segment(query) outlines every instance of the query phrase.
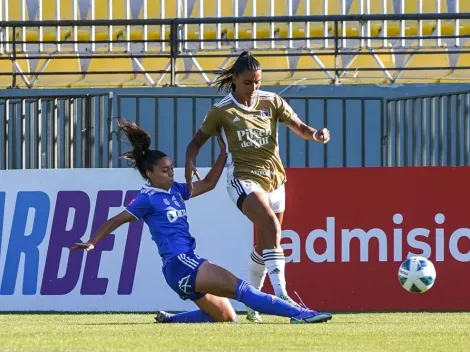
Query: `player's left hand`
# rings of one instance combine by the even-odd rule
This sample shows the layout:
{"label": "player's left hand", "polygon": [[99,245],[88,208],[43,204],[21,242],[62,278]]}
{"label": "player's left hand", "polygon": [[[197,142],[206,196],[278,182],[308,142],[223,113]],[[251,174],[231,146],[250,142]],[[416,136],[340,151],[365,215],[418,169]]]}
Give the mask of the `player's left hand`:
{"label": "player's left hand", "polygon": [[323,129],[317,131],[314,135],[314,140],[318,142],[321,142],[325,144],[329,141],[331,137],[330,134],[329,130],[327,128],[323,128]]}
{"label": "player's left hand", "polygon": [[79,249],[84,249],[88,251],[92,250],[96,247],[91,243],[88,242],[84,243],[75,243],[73,247],[71,247],[70,251],[81,250]]}

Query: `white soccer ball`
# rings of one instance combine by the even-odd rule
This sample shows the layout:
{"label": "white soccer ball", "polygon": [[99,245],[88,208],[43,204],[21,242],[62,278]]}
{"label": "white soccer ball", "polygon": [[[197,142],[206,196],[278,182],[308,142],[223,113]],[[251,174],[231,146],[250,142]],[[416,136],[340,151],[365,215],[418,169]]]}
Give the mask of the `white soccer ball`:
{"label": "white soccer ball", "polygon": [[423,293],[429,290],[434,284],[436,277],[436,271],[432,262],[426,258],[421,256],[410,256],[399,266],[398,277],[400,283],[405,290],[415,293]]}

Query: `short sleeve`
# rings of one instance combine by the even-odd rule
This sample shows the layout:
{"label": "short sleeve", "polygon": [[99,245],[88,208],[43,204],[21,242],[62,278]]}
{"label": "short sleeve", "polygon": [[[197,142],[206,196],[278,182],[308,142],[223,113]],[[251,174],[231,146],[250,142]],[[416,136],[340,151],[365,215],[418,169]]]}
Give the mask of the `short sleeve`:
{"label": "short sleeve", "polygon": [[204,119],[200,128],[205,134],[213,136],[217,135],[220,132],[221,128],[220,120],[220,116],[215,109],[211,109],[207,114]]}
{"label": "short sleeve", "polygon": [[140,193],[136,198],[134,198],[126,208],[127,211],[137,219],[139,220],[143,218],[150,212],[151,208],[150,200],[149,199],[149,195]]}
{"label": "short sleeve", "polygon": [[295,117],[297,117],[297,115],[287,102],[281,97],[277,95],[276,97],[277,105],[277,112],[279,121],[283,123],[288,123]]}
{"label": "short sleeve", "polygon": [[189,200],[191,194],[187,185],[188,184],[182,183],[175,183],[175,187],[176,189],[181,195],[184,201],[185,200]]}

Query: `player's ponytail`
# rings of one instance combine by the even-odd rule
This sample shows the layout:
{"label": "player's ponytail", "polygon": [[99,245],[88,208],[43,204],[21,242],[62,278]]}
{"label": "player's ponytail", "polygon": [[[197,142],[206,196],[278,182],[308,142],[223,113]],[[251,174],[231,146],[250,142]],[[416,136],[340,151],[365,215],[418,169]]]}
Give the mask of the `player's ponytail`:
{"label": "player's ponytail", "polygon": [[138,170],[141,175],[144,179],[148,180],[146,173],[146,171],[152,171],[154,165],[158,163],[163,158],[167,156],[166,154],[158,150],[150,150],[151,139],[150,135],[144,130],[140,128],[133,122],[129,122],[122,118],[118,119],[119,133],[123,131],[133,148],[131,151],[122,154],[120,157],[127,160],[131,163],[131,166]]}
{"label": "player's ponytail", "polygon": [[233,77],[243,73],[247,71],[256,71],[261,70],[261,66],[257,59],[248,51],[243,51],[240,55],[234,62],[231,66],[226,69],[224,69],[219,73],[218,77],[215,82],[219,92],[224,90],[231,91],[235,91],[235,85],[233,81]]}

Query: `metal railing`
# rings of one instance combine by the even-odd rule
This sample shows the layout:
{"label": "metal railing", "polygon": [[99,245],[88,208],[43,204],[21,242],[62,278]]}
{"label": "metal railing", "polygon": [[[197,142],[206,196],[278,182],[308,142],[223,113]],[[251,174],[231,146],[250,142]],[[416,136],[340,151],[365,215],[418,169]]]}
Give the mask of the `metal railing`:
{"label": "metal railing", "polygon": [[[119,0],[0,0],[0,21],[7,22],[13,20],[25,22],[37,20],[91,20],[100,19],[115,20],[189,18],[198,20],[210,17],[222,18],[231,17],[236,19],[250,17],[298,16],[321,15],[359,15],[382,14],[389,15],[435,13],[465,13],[470,11],[470,6],[466,1],[454,0],[454,9],[447,8],[447,0],[419,0],[415,1],[395,0],[322,0],[314,3],[321,6],[312,6],[311,0],[189,0],[143,0],[139,1]],[[354,24],[345,19],[340,23],[340,36],[346,37],[348,30],[352,30],[362,37],[371,37],[379,33],[386,39],[389,34],[404,37],[410,32],[410,23],[401,18],[395,23],[396,18],[391,17],[378,23],[367,21],[360,21]],[[437,18],[431,26],[421,20],[417,20],[415,28],[411,31],[422,37],[432,31],[438,36],[452,31],[459,38],[461,30],[459,19],[450,25]],[[131,24],[116,28],[112,23],[102,28],[91,25],[89,34],[92,44],[104,32],[110,40],[121,35],[128,43],[137,32],[131,30]],[[53,32],[46,36],[42,27],[38,28],[38,39],[41,44],[47,37],[63,38],[68,37],[74,41],[79,41],[83,27],[73,26],[56,26]],[[271,22],[268,27],[261,30],[272,39],[284,24],[285,34],[288,38],[293,38],[295,32],[294,23],[287,20],[282,23]],[[252,21],[251,28],[240,28],[240,22],[234,22],[231,30],[233,38],[237,40],[246,35],[247,29],[251,40],[258,37],[257,23]],[[210,28],[211,36],[218,40],[227,35],[226,29],[220,21]],[[196,29],[198,39],[207,40],[204,22],[198,22]],[[334,26],[328,18],[318,23],[325,34]],[[151,36],[152,28],[145,24],[141,30],[142,40],[148,40]],[[157,37],[164,42],[169,27],[163,23]],[[187,39],[191,30],[187,23],[183,25],[183,39]],[[313,25],[307,20],[302,29],[308,35]],[[10,28],[6,27],[1,34],[9,38]],[[27,37],[27,28],[23,27],[21,33],[23,38]],[[60,43],[57,48],[60,52]]]}
{"label": "metal railing", "polygon": [[[209,58],[219,58],[224,66],[229,58],[236,57],[243,48],[251,48],[257,56],[287,57],[289,61],[298,60],[303,56],[312,56],[318,66],[300,68],[286,64],[281,68],[264,68],[264,73],[285,73],[286,80],[295,72],[325,72],[325,79],[338,84],[344,78],[354,78],[353,74],[359,72],[383,72],[385,82],[395,82],[402,71],[449,70],[465,70],[470,68],[466,66],[407,66],[408,62],[414,55],[453,54],[468,54],[468,49],[464,44],[469,35],[463,34],[422,36],[418,35],[366,37],[363,30],[348,35],[348,24],[357,23],[361,26],[370,26],[378,22],[386,25],[391,21],[397,21],[402,24],[414,21],[421,24],[427,21],[442,22],[470,20],[470,13],[444,14],[356,15],[245,17],[178,18],[172,19],[92,20],[36,21],[12,21],[0,23],[1,34],[10,31],[12,37],[0,36],[0,60],[12,61],[12,72],[1,72],[0,76],[12,75],[12,87],[17,87],[16,76],[21,77],[20,86],[32,87],[39,76],[56,75],[58,71],[49,71],[45,69],[50,61],[74,58],[79,59],[81,64],[99,59],[126,58],[133,62],[125,69],[97,71],[85,69],[83,64],[80,70],[59,72],[63,75],[80,73],[84,75],[111,75],[116,74],[143,75],[150,86],[160,85],[165,74],[170,76],[169,85],[178,84],[178,75],[200,74],[205,84],[210,85],[214,79],[209,76],[217,72],[218,67],[204,67],[203,60]],[[250,26],[255,23],[260,26],[281,23],[289,25],[328,24],[329,32],[312,36],[308,33],[284,37],[268,35],[262,38],[253,33],[250,38],[186,38],[182,31],[185,27],[211,25]],[[136,31],[155,26],[170,26],[169,35],[162,39],[134,38],[127,32],[120,38],[107,37],[96,40],[87,37],[77,41],[69,38],[44,41],[24,41],[24,33],[27,28],[94,28],[141,28]],[[377,64],[373,67],[353,67],[339,63],[340,58],[356,57],[363,55],[371,56]],[[141,61],[152,58],[168,59],[161,67],[149,69]],[[43,59],[43,64],[35,70],[25,71],[20,63],[25,60],[29,62]],[[393,57],[392,64],[383,60],[384,51]],[[331,58],[329,64],[322,61],[323,56]],[[414,48],[424,48],[427,50],[410,50]],[[188,62],[191,68],[184,67]],[[46,45],[54,46],[47,49]],[[177,60],[183,60],[183,65]]]}

